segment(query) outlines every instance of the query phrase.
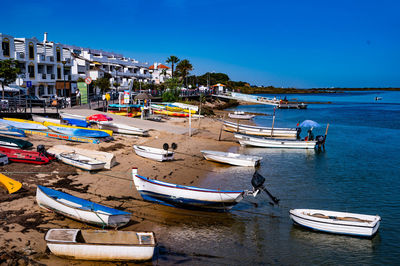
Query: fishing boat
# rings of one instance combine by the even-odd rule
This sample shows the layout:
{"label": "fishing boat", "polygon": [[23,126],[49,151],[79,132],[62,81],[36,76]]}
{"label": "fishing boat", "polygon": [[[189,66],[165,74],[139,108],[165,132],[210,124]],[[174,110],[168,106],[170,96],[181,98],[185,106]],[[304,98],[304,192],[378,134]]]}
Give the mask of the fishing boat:
{"label": "fishing boat", "polygon": [[[26,163],[35,164],[44,164],[48,163],[53,159],[54,159],[51,155],[45,152],[41,151],[29,151],[18,149],[13,149],[4,147],[0,147],[0,153],[7,155],[9,161],[14,162]],[[37,149],[40,150],[39,146],[41,146],[40,144]]]}
{"label": "fishing boat", "polygon": [[172,151],[145,146],[133,145],[133,148],[136,154],[139,156],[161,162],[164,161],[170,161],[174,159],[174,152]]}
{"label": "fishing boat", "polygon": [[0,123],[7,124],[12,127],[24,130],[47,130],[47,127],[40,123],[33,121],[20,119],[6,118],[4,119],[0,119]]}
{"label": "fishing boat", "polygon": [[18,149],[28,149],[32,147],[33,145],[31,142],[20,139],[12,138],[10,137],[0,136],[0,146],[9,148]]}
{"label": "fishing boat", "polygon": [[371,237],[377,232],[381,221],[381,217],[377,215],[368,215],[352,213],[310,209],[292,209],[289,211],[290,217],[294,223],[311,229],[330,233],[350,235],[364,237]]}
{"label": "fishing boat", "polygon": [[234,134],[234,137],[238,140],[241,145],[245,145],[258,147],[271,148],[282,148],[305,149],[313,149],[320,142],[316,140],[312,140],[304,141],[306,140],[288,139],[277,139],[261,137],[257,137],[248,135],[238,134]]}
{"label": "fishing boat", "polygon": [[245,120],[249,120],[255,117],[255,115],[246,114],[245,112],[239,111],[235,111],[234,113],[230,113],[228,114],[229,118],[234,119]]}
{"label": "fishing boat", "polygon": [[11,194],[15,192],[16,192],[21,189],[22,185],[23,184],[6,176],[2,174],[0,174],[0,185],[7,189],[10,195]]}
{"label": "fishing boat", "polygon": [[297,128],[280,128],[264,127],[245,125],[227,121],[221,121],[223,122],[224,130],[231,132],[235,132],[249,135],[264,136],[282,138],[297,138],[298,130]]}
{"label": "fishing boat", "polygon": [[147,136],[149,135],[148,130],[143,129],[123,124],[111,122],[106,122],[101,121],[97,122],[98,126],[100,129],[111,130],[115,133],[133,135]]}
{"label": "fishing boat", "polygon": [[26,136],[23,130],[21,129],[16,128],[7,124],[1,123],[0,124],[0,134],[13,136],[18,137],[26,137]]}
{"label": "fishing boat", "polygon": [[50,251],[57,256],[68,258],[83,260],[130,261],[143,261],[152,259],[156,245],[156,240],[153,232],[144,232],[105,230],[71,229],[50,229],[45,236],[45,240]]}
{"label": "fishing boat", "polygon": [[104,130],[87,128],[71,126],[52,123],[50,122],[44,122],[43,124],[53,131],[56,132],[63,134],[70,135],[78,137],[96,137],[94,138],[108,137],[112,136],[112,131],[110,130]]}
{"label": "fishing boat", "polygon": [[50,211],[53,211],[57,213],[79,221],[106,227],[120,227],[126,224],[130,221],[131,213],[126,212],[115,209],[73,196],[69,194],[38,185],[36,195],[36,200],[39,206]]}
{"label": "fishing boat", "polygon": [[61,123],[60,119],[45,117],[37,115],[32,114],[32,120],[37,122],[42,123],[47,121],[48,122],[59,124]]}
{"label": "fishing boat", "polygon": [[205,159],[212,161],[234,165],[239,166],[257,166],[262,158],[262,157],[257,156],[245,155],[236,153],[226,152],[217,151],[205,150],[200,151],[203,155]]}
{"label": "fishing boat", "polygon": [[63,153],[59,153],[58,158],[63,162],[70,165],[84,170],[91,171],[99,170],[104,169],[106,162],[100,161],[90,157],[74,152],[67,152]]}

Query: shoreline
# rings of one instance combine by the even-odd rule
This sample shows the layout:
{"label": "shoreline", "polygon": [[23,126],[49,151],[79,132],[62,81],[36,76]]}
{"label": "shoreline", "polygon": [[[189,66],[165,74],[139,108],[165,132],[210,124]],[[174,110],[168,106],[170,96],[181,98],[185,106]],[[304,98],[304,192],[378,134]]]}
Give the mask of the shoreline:
{"label": "shoreline", "polygon": [[[200,186],[202,181],[207,177],[211,169],[218,172],[218,166],[204,159],[200,150],[217,150],[226,151],[240,145],[234,141],[231,133],[223,132],[221,141],[218,140],[222,123],[216,123],[215,118],[229,112],[214,109],[216,116],[192,120],[193,135],[168,133],[159,131],[150,131],[150,137],[144,138],[128,137],[120,135],[115,135],[115,141],[96,144],[76,143],[36,136],[29,135],[27,140],[37,145],[45,143],[47,148],[59,144],[70,145],[78,147],[113,152],[116,157],[118,164],[110,170],[105,170],[95,173],[90,173],[59,162],[52,162],[47,165],[36,165],[13,163],[3,166],[1,172],[23,184],[23,189],[13,194],[7,194],[4,190],[0,190],[0,214],[3,218],[0,222],[0,262],[19,259],[48,264],[68,265],[69,261],[57,257],[46,251],[46,244],[44,240],[44,233],[51,228],[82,228],[101,229],[101,228],[75,221],[40,208],[35,201],[36,185],[44,185],[98,203],[132,213],[132,218],[128,225],[119,230],[154,231],[159,243],[168,247],[168,239],[163,239],[165,232],[157,225],[164,222],[171,213],[180,213],[175,219],[184,222],[187,211],[143,201],[133,185],[131,174],[131,167],[138,167],[138,173],[144,176],[164,181],[183,185]],[[174,142],[178,144],[174,161],[168,162],[157,162],[137,156],[132,149],[133,144],[141,144],[161,148],[164,142],[170,145]],[[188,119],[171,119],[166,122],[169,126],[188,127]],[[75,264],[85,265],[86,262],[74,261]]]}

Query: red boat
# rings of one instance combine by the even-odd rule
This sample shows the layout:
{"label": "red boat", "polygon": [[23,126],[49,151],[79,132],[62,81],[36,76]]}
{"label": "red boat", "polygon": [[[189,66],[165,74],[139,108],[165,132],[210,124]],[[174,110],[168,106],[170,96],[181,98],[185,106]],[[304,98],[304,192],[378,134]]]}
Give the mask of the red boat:
{"label": "red boat", "polygon": [[47,153],[44,148],[43,145],[39,145],[37,148],[38,151],[29,151],[17,149],[12,149],[4,147],[0,147],[0,153],[5,154],[11,162],[29,163],[34,164],[45,164],[55,159],[54,155]]}

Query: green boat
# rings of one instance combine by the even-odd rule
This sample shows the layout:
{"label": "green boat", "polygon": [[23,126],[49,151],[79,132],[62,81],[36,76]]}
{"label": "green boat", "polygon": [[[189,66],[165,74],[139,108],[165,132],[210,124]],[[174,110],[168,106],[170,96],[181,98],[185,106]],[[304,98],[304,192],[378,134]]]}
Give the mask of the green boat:
{"label": "green boat", "polygon": [[32,147],[33,145],[31,142],[20,139],[12,138],[10,137],[0,136],[0,146],[5,147],[16,149],[27,149]]}

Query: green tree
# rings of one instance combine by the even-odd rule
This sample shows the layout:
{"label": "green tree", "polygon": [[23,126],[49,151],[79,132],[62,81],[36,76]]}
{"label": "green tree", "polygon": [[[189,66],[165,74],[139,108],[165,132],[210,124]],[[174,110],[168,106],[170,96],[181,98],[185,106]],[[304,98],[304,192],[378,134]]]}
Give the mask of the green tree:
{"label": "green tree", "polygon": [[0,79],[2,82],[2,97],[4,100],[4,87],[12,83],[17,79],[17,75],[20,73],[20,69],[18,67],[18,61],[17,61],[13,59],[9,59],[0,61]]}
{"label": "green tree", "polygon": [[174,102],[178,100],[179,100],[180,91],[179,88],[181,85],[181,84],[177,78],[171,78],[167,80],[166,80],[164,84],[165,88],[166,86],[166,90],[162,95],[162,100],[165,102]]}
{"label": "green tree", "polygon": [[167,58],[166,63],[171,63],[172,69],[172,78],[174,78],[174,65],[178,63],[180,60],[179,58],[173,55],[171,55],[171,56]]}
{"label": "green tree", "polygon": [[[181,61],[180,61],[176,67],[176,68],[178,72],[179,70],[182,81],[184,81],[187,76],[188,76],[189,72],[193,70],[193,66],[192,65],[189,61],[190,60],[185,59]],[[187,81],[186,84],[187,86]]]}
{"label": "green tree", "polygon": [[101,92],[101,93],[105,93],[104,92],[109,90],[111,85],[109,79],[105,77],[101,77],[103,78],[99,78],[93,82],[93,85],[96,87],[100,88]]}

